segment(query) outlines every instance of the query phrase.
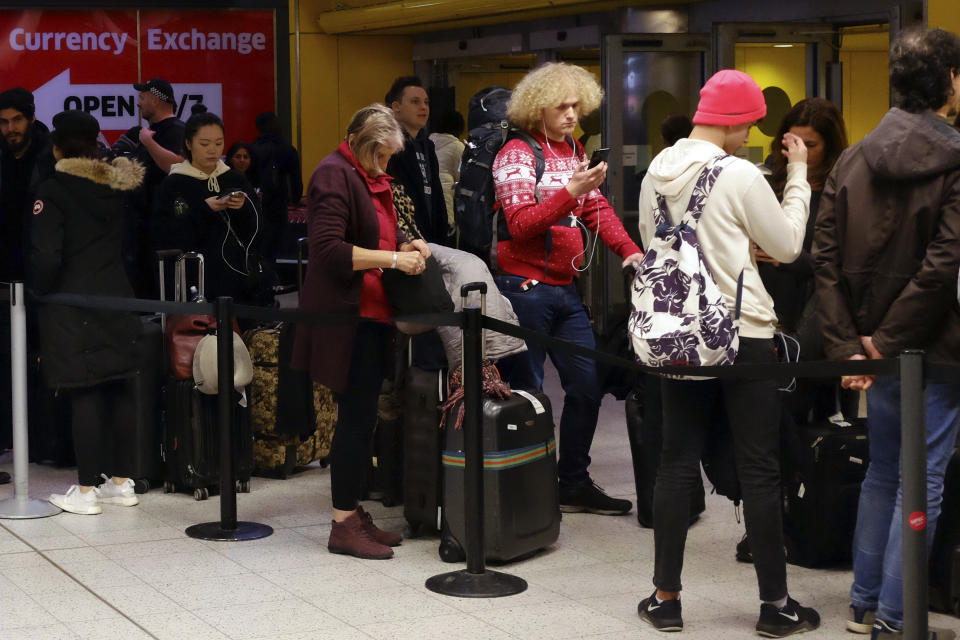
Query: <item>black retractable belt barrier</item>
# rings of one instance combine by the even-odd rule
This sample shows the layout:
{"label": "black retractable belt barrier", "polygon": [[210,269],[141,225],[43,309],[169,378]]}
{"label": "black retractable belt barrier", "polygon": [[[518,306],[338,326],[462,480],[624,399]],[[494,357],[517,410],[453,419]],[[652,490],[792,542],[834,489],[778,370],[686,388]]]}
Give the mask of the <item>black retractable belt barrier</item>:
{"label": "black retractable belt barrier", "polygon": [[186,529],[186,534],[193,538],[223,541],[253,540],[269,536],[274,532],[270,526],[258,523],[237,520],[236,485],[233,475],[233,457],[232,434],[233,426],[234,360],[233,349],[234,333],[232,329],[234,318],[232,297],[218,297],[215,304],[217,323],[218,413],[220,441],[220,499],[221,521],[192,525]]}
{"label": "black retractable belt barrier", "polygon": [[[523,592],[527,587],[527,582],[516,576],[485,569],[483,461],[483,422],[482,387],[483,315],[478,307],[464,307],[463,312],[463,333],[464,443],[465,452],[464,493],[467,569],[437,575],[428,579],[425,586],[433,592],[451,596],[482,598],[507,596]],[[460,290],[464,300],[470,291],[479,290],[482,297],[487,290],[485,282],[466,284]]]}
{"label": "black retractable belt barrier", "polygon": [[[901,472],[903,480],[903,542],[904,640],[921,640],[927,637],[926,460],[924,381],[952,382],[960,379],[960,365],[925,362],[921,351],[905,351],[898,359],[762,364],[702,367],[682,366],[651,367],[570,343],[483,315],[478,308],[465,308],[462,312],[397,318],[431,326],[463,326],[464,360],[466,478],[467,556],[467,570],[430,577],[426,586],[435,592],[466,597],[493,597],[522,592],[527,584],[517,577],[485,570],[483,533],[481,352],[484,328],[613,366],[660,375],[694,375],[721,378],[753,379],[780,376],[807,377],[836,377],[844,375],[877,375],[898,378],[901,383],[901,409],[902,433]],[[232,480],[230,434],[232,403],[232,331],[222,331],[218,342],[221,437],[221,521],[189,528],[210,527],[211,539],[234,540],[270,535],[271,529],[254,523],[237,522],[235,485]],[[58,294],[34,298],[39,302],[71,306],[132,311],[194,314],[213,313],[211,305],[151,301],[116,297]],[[218,299],[216,313],[220,327],[232,326],[233,315],[267,321],[281,320],[316,325],[348,324],[358,322],[355,316],[240,306],[234,310],[231,299]],[[486,292],[482,282],[464,286],[461,293],[476,289]],[[265,528],[252,536],[243,534],[247,525]],[[15,463],[27,454],[15,448]]]}

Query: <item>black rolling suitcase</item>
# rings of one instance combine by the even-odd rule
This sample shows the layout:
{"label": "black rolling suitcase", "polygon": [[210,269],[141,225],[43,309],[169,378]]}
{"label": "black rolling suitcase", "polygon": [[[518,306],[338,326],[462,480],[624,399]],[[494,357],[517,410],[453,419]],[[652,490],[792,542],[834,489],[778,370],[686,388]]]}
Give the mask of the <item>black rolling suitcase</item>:
{"label": "black rolling suitcase", "polygon": [[[168,493],[179,491],[192,491],[196,500],[204,500],[219,490],[220,448],[217,396],[203,394],[195,389],[193,380],[169,380],[165,388],[164,433],[163,447],[165,472],[164,491]],[[238,492],[249,492],[249,481],[252,471],[252,439],[248,409],[236,404],[241,396],[234,391],[233,431],[233,470]]]}
{"label": "black rolling suitcase", "polygon": [[412,537],[438,531],[440,524],[440,507],[442,503],[442,476],[441,455],[444,433],[440,428],[441,413],[439,407],[447,396],[447,379],[445,370],[427,371],[411,365],[406,372],[403,393],[403,480],[404,516],[409,525]]}
{"label": "black rolling suitcase", "polygon": [[860,418],[837,424],[826,421],[796,426],[791,437],[790,455],[784,456],[782,475],[784,493],[784,537],[789,563],[806,567],[818,567],[847,562],[851,559],[853,533],[855,528],[860,489],[869,460],[866,421]]}
{"label": "black rolling suitcase", "polygon": [[[505,399],[483,396],[483,453],[484,529],[485,559],[495,562],[507,562],[528,556],[556,542],[559,536],[560,519],[556,445],[550,400],[541,392],[534,393],[511,389],[511,395]],[[465,548],[464,472],[465,468],[464,431],[449,420],[446,428],[442,458],[443,480],[442,532],[439,553],[444,562],[460,562],[466,557]],[[485,313],[485,296],[481,294],[481,307]],[[455,415],[457,407],[451,407],[449,416]],[[462,307],[468,306],[464,296]]]}
{"label": "black rolling suitcase", "polygon": [[136,347],[139,366],[135,376],[129,379],[127,383],[133,409],[133,423],[130,438],[131,451],[133,456],[130,461],[136,493],[144,493],[150,489],[152,484],[161,479],[161,451],[160,406],[159,402],[162,376],[165,372],[162,365],[163,333],[159,322],[144,319]]}
{"label": "black rolling suitcase", "polygon": [[935,610],[951,613],[960,617],[960,450],[955,450],[946,468],[940,515],[937,522],[935,535],[930,555],[929,569],[930,599],[930,607]]}
{"label": "black rolling suitcase", "polygon": [[[197,390],[193,378],[183,379],[169,379],[164,387],[163,410],[162,414],[163,434],[164,491],[168,493],[184,490],[193,492],[195,500],[204,500],[217,491],[220,483],[219,470],[220,441],[219,436],[218,396],[204,394]],[[239,406],[240,394],[233,392],[233,470],[238,492],[249,492],[249,481],[253,468],[253,446],[248,407]],[[203,258],[198,254],[184,254],[177,257],[175,279],[177,285],[175,297],[181,301],[186,297],[186,259],[198,260],[198,300],[203,301]],[[160,257],[160,281],[161,297],[165,297],[164,259]]]}
{"label": "black rolling suitcase", "polygon": [[[558,539],[560,523],[556,452],[553,418],[549,399],[542,393],[531,394],[514,390],[510,398],[504,400],[483,398],[484,486],[484,536],[487,561],[506,562],[527,556],[554,543]],[[448,562],[462,561],[465,557],[463,546],[465,538],[463,429],[446,429],[446,442],[442,460],[444,471],[444,528],[440,550],[441,559]]]}
{"label": "black rolling suitcase", "polygon": [[402,392],[396,387],[402,373],[398,371],[393,378],[384,381],[378,400],[378,415],[372,444],[371,461],[365,492],[365,500],[379,500],[385,507],[392,507],[403,503],[403,429]]}
{"label": "black rolling suitcase", "polygon": [[[659,468],[662,445],[662,431],[663,427],[659,377],[652,375],[641,375],[637,384],[627,397],[625,403],[626,422],[633,466],[637,499],[637,519],[640,525],[646,528],[653,528],[653,502],[656,479]],[[694,523],[705,509],[705,496],[702,480],[691,496],[690,515],[690,523]]]}

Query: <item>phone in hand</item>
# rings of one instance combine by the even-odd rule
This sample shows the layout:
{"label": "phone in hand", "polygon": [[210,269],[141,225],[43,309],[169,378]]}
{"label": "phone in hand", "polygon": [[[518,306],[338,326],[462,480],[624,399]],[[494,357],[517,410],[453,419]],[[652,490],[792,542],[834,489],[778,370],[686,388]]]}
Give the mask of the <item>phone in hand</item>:
{"label": "phone in hand", "polygon": [[235,196],[241,197],[245,195],[243,191],[239,190],[233,190],[235,191],[226,192],[221,194],[217,196],[217,200],[221,200],[229,198]]}
{"label": "phone in hand", "polygon": [[593,168],[597,166],[600,162],[607,162],[611,148],[598,148],[592,153],[588,168],[588,170]]}

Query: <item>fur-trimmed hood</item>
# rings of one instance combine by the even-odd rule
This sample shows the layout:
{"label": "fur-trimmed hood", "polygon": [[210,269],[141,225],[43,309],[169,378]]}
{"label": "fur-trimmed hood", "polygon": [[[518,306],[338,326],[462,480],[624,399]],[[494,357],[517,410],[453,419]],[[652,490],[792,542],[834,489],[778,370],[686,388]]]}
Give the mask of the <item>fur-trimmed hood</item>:
{"label": "fur-trimmed hood", "polygon": [[140,186],[143,181],[145,170],[144,166],[137,161],[122,157],[116,158],[110,162],[98,159],[77,157],[62,159],[56,163],[55,170],[78,177],[83,178],[119,191],[131,191]]}

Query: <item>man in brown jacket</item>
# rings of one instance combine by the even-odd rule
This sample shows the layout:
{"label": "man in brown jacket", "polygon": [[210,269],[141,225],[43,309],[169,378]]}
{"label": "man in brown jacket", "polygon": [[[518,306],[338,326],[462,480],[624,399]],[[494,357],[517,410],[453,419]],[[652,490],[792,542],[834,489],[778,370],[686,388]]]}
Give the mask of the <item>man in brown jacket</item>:
{"label": "man in brown jacket", "polygon": [[[814,249],[820,321],[827,354],[832,359],[894,358],[904,349],[922,349],[931,361],[960,363],[960,307],[956,298],[960,245],[960,132],[949,125],[960,104],[960,37],[938,30],[907,32],[891,46],[890,75],[896,104],[871,133],[843,153],[828,178],[816,223]],[[898,380],[868,376],[845,376],[843,387],[867,390],[870,449],[870,462],[861,492],[854,544],[854,574],[848,630],[883,638],[899,635],[903,622],[901,489],[899,474],[900,432],[900,386]],[[940,509],[945,469],[955,443],[960,419],[960,384],[928,383],[926,387],[928,543],[932,539]],[[933,639],[953,637],[952,632],[931,632]]]}

